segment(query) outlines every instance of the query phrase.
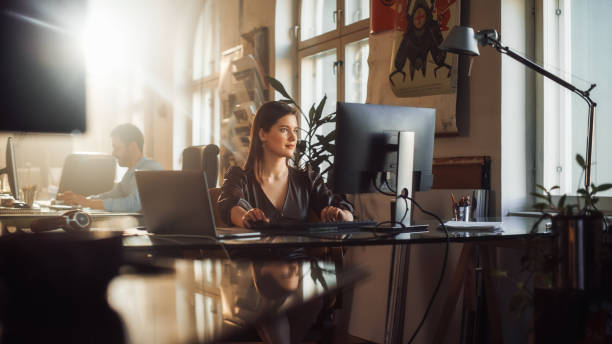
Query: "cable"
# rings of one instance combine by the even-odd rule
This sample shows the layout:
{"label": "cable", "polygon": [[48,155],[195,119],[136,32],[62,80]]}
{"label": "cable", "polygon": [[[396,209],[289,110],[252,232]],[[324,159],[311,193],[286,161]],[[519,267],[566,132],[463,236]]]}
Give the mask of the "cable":
{"label": "cable", "polygon": [[[392,226],[398,224],[403,228],[401,229],[406,229],[406,227],[403,223],[404,220],[407,215],[408,211],[408,204],[406,200],[406,205],[404,214],[400,222],[395,221],[393,220],[387,221],[383,221],[376,224],[375,228],[379,228],[381,225],[385,224],[389,224]],[[397,197],[396,198],[396,200],[402,196],[396,196],[395,193],[389,193],[381,190],[377,184],[376,183],[374,179],[372,179],[371,182],[375,189],[380,193],[384,195]],[[386,176],[384,174],[384,180],[386,184]],[[388,184],[387,182],[387,186],[391,189]]]}
{"label": "cable", "polygon": [[[399,198],[403,198],[406,202],[406,211],[402,219],[402,223],[408,211],[407,200],[410,200],[419,210],[425,214],[435,218],[439,222],[443,229],[445,234],[446,243],[444,257],[439,279],[423,316],[418,326],[411,337],[408,343],[412,343],[422,327],[430,311],[442,283],[447,264],[450,241],[448,231],[443,221],[435,214],[424,209],[412,198],[408,196],[408,191],[404,188],[401,194],[396,197]],[[385,195],[389,195],[389,193],[383,192],[373,180],[373,184],[376,190]],[[391,190],[387,180],[386,175],[384,175],[383,179],[389,189]],[[387,222],[395,222],[393,221],[384,221]],[[405,226],[401,223],[403,228]]]}
{"label": "cable", "polygon": [[390,191],[391,190],[395,195],[396,193],[396,191],[392,189],[393,188],[389,185],[387,177],[385,172],[383,175],[384,181],[384,182]]}
{"label": "cable", "polygon": [[446,241],[445,253],[444,254],[443,263],[438,281],[425,312],[416,330],[415,330],[408,343],[412,343],[415,338],[422,327],[432,306],[436,296],[439,291],[446,270],[450,241],[449,235],[446,227],[443,221],[436,215],[430,212],[423,209],[415,200],[411,198],[402,192],[402,196],[411,201],[423,213],[433,217],[439,221],[445,233]]}
{"label": "cable", "polygon": [[[391,196],[396,196],[395,193],[389,193],[381,190],[378,186],[373,177],[372,181],[371,179],[372,184],[376,190],[380,193],[384,195]],[[386,181],[386,178],[385,179]]]}

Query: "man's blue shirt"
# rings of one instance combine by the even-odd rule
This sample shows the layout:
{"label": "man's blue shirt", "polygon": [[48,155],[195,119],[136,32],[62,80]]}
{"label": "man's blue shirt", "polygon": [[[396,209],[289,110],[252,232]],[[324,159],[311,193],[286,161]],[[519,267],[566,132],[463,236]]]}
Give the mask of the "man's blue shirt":
{"label": "man's blue shirt", "polygon": [[89,198],[103,200],[105,210],[113,212],[139,212],[141,209],[141,205],[135,175],[135,171],[140,170],[163,170],[162,166],[157,162],[151,159],[143,157],[136,165],[128,169],[119,183],[114,186],[112,190],[104,193],[92,196]]}

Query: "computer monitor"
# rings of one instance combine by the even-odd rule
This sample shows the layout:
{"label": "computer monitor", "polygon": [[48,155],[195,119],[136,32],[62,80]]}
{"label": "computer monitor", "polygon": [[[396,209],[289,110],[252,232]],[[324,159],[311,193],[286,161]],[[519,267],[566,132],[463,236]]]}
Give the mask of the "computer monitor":
{"label": "computer monitor", "polygon": [[7,174],[9,186],[10,187],[11,193],[15,200],[19,200],[19,185],[17,171],[17,167],[15,156],[14,146],[12,137],[7,138],[6,153],[6,164],[5,168],[0,170],[0,176]]}
{"label": "computer monitor", "polygon": [[[415,132],[413,171],[413,187],[410,194],[414,191],[425,191],[430,189],[433,181],[432,168],[434,136],[435,130],[435,109],[398,106],[348,103],[338,102],[337,106],[336,129],[336,150],[334,158],[334,177],[333,188],[335,193],[344,194],[351,194],[376,192],[375,185],[380,188],[385,188],[383,176],[394,187],[397,179],[398,159],[398,141],[400,132]],[[389,173],[394,176],[389,178]]]}
{"label": "computer monitor", "polygon": [[15,132],[41,132],[64,133],[84,132],[86,128],[86,107],[85,60],[77,23],[85,18],[87,0],[1,0],[0,8],[0,131]]}

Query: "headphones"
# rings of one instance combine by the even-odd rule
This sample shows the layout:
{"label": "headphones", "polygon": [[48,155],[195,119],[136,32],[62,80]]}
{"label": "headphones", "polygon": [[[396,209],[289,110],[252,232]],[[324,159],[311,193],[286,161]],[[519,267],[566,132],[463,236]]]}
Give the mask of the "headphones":
{"label": "headphones", "polygon": [[85,232],[89,230],[93,221],[91,215],[80,210],[70,210],[58,216],[40,219],[32,221],[30,228],[32,232],[37,233],[61,228],[65,231],[70,233],[75,232]]}

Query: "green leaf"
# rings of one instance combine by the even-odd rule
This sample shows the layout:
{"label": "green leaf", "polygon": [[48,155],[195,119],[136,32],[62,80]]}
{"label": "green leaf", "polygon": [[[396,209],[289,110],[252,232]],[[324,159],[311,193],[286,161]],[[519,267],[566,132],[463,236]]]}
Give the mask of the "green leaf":
{"label": "green leaf", "polygon": [[583,157],[579,154],[576,155],[576,160],[579,165],[582,169],[586,169],[586,163]]}
{"label": "green leaf", "polygon": [[299,140],[296,146],[296,150],[301,153],[305,152],[307,145],[306,141],[303,140]]}
{"label": "green leaf", "polygon": [[336,131],[334,130],[330,132],[326,135],[326,141],[330,142],[335,140],[336,136]]}
{"label": "green leaf", "polygon": [[612,184],[608,183],[604,184],[602,184],[597,187],[596,188],[595,190],[596,192],[600,192],[608,190],[612,188]]}
{"label": "green leaf", "polygon": [[591,204],[594,205],[600,200],[599,198],[595,197],[591,199]]}
{"label": "green leaf", "polygon": [[545,195],[537,193],[531,193],[531,195],[537,198],[542,198],[540,199],[548,200],[548,197]]}
{"label": "green leaf", "polygon": [[335,116],[327,116],[323,118],[318,122],[321,125],[329,123],[334,123],[336,119]]}
{"label": "green leaf", "polygon": [[269,76],[266,77],[267,80],[274,89],[286,98],[290,100],[295,104],[295,102],[285,89],[281,82],[274,78]]}
{"label": "green leaf", "polygon": [[556,189],[560,189],[561,188],[557,185],[556,185],[552,187],[547,191],[552,191]]}
{"label": "green leaf", "polygon": [[564,207],[567,195],[566,196],[565,194],[560,197],[557,208],[558,208],[560,212]]}
{"label": "green leaf", "polygon": [[585,189],[583,188],[581,188],[577,190],[577,193],[582,195],[586,195],[587,193]]}
{"label": "green leaf", "polygon": [[313,129],[312,126],[314,114],[315,108],[314,109],[314,104],[312,104],[309,110],[308,115],[309,116],[304,115],[305,118],[307,123],[308,129],[308,131],[311,131]]}
{"label": "green leaf", "polygon": [[539,210],[541,211],[545,209],[549,209],[549,204],[547,203],[541,202],[533,205],[534,208]]}
{"label": "green leaf", "polygon": [[547,189],[543,186],[539,184],[536,184],[536,187],[544,191],[547,191]]}
{"label": "green leaf", "polygon": [[325,95],[319,104],[316,109],[315,116],[315,121],[312,123],[316,123],[319,125],[321,124],[318,124],[321,118],[322,114],[327,98],[327,96]]}

